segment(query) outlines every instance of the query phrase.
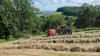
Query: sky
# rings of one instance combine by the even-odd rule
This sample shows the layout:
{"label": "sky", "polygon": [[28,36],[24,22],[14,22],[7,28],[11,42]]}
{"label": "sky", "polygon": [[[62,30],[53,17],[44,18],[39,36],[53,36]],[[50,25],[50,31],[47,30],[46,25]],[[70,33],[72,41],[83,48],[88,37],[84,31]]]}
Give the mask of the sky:
{"label": "sky", "polygon": [[92,5],[99,4],[100,4],[100,0],[31,0],[34,4],[32,5],[38,8],[42,11],[56,11],[57,8],[67,6],[80,6],[85,3],[94,4]]}

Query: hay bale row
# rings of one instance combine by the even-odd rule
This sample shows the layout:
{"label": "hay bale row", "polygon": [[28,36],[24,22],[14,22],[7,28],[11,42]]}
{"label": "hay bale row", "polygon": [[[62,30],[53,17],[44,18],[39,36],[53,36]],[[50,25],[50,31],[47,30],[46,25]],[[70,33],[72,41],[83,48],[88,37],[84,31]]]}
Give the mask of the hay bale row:
{"label": "hay bale row", "polygon": [[[100,41],[100,39],[92,39],[88,40],[87,38],[87,40],[83,39],[84,40],[80,39],[74,39],[76,40],[72,39],[74,40],[66,39],[61,39],[57,40],[52,40],[40,41],[36,41],[39,43],[99,43]],[[33,41],[32,43],[34,43]]]}
{"label": "hay bale row", "polygon": [[92,39],[88,40],[90,39],[84,40],[86,39],[81,40],[83,39],[78,39],[74,40],[73,38],[73,40],[69,40],[65,39],[64,41],[64,39],[62,40],[58,39],[60,40],[52,40],[44,41],[40,41],[40,43],[100,43],[100,39]]}
{"label": "hay bale row", "polygon": [[60,39],[73,38],[89,38],[100,37],[100,34],[94,34],[96,33],[92,34],[88,34],[88,36],[86,32],[85,34],[80,34],[68,35],[59,35],[61,36],[57,35],[59,36],[49,37],[38,38],[34,38],[30,39],[30,41],[34,41],[43,40],[47,40],[56,39]]}
{"label": "hay bale row", "polygon": [[95,38],[93,37],[97,38],[95,37],[100,37],[100,34],[95,34],[87,35],[83,34],[85,35],[71,35],[65,36],[61,36],[49,37],[41,38],[35,39],[31,39],[31,41],[36,40],[49,40],[56,39],[60,39],[73,38]]}
{"label": "hay bale row", "polygon": [[71,49],[70,47],[70,52],[100,52],[100,48],[99,47],[89,48],[84,48],[76,47],[72,47]]}
{"label": "hay bale row", "polygon": [[77,46],[73,47],[69,47],[58,45],[53,46],[51,45],[43,45],[45,44],[41,45],[36,45],[38,44],[34,45],[23,45],[17,46],[5,47],[2,49],[0,49],[0,50],[4,50],[15,49],[42,49],[49,50],[60,51],[64,51],[77,52],[100,52],[100,47],[88,48],[82,48]]}
{"label": "hay bale row", "polygon": [[50,39],[48,40],[53,39],[57,39],[68,38],[72,38],[72,36],[70,35],[64,35],[66,36],[61,35],[59,36],[49,37],[37,38],[32,38],[31,41],[36,40],[47,40]]}
{"label": "hay bale row", "polygon": [[27,41],[17,42],[12,43],[14,44],[27,44],[40,43],[100,43],[100,38],[95,38],[97,39],[93,38],[95,39],[60,39],[48,40],[44,40],[32,41]]}

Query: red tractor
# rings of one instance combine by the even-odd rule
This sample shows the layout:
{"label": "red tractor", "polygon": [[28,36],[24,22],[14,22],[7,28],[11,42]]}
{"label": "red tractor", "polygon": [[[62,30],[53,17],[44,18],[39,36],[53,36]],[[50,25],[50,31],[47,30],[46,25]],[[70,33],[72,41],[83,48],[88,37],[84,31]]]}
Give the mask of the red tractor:
{"label": "red tractor", "polygon": [[72,34],[72,29],[70,28],[66,28],[66,25],[61,25],[59,31],[59,35],[63,35]]}

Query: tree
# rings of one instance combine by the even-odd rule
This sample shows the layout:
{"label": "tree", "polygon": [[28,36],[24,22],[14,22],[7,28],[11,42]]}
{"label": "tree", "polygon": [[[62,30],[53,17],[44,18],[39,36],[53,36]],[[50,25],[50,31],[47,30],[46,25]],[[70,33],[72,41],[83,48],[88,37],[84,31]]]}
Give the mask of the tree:
{"label": "tree", "polygon": [[0,11],[1,9],[0,14],[0,33],[1,37],[4,36],[6,36],[7,39],[7,35],[8,36],[12,34],[13,34],[13,33],[15,30],[15,23],[14,25],[15,21],[14,19],[15,17],[14,11],[15,13],[14,6],[12,4],[11,0],[0,0],[0,7],[1,7]]}
{"label": "tree", "polygon": [[98,16],[97,16],[95,24],[95,27],[100,27],[100,15]]}
{"label": "tree", "polygon": [[74,25],[76,18],[77,17],[71,16],[67,16],[66,19],[66,24],[68,28],[69,26],[69,28],[74,26]]}
{"label": "tree", "polygon": [[[75,22],[77,28],[84,28],[89,27],[93,27],[96,21],[96,18],[98,14],[98,12],[97,8],[94,7],[96,6],[90,5],[86,5],[88,6],[84,5],[80,7],[82,8],[81,9],[78,14],[78,19],[76,20],[76,24]],[[81,22],[80,24],[78,23]]]}
{"label": "tree", "polygon": [[[31,0],[0,0],[0,34],[1,38],[3,36],[7,37],[6,38],[10,35],[16,36],[16,34],[20,34],[21,33],[26,34],[31,33],[32,34],[34,30],[34,29],[38,28],[36,24],[37,23],[33,23],[36,22],[33,20],[37,18],[36,17],[35,13],[34,13],[36,9],[35,8],[31,6],[30,1]],[[38,21],[37,19],[36,21]]]}
{"label": "tree", "polygon": [[65,16],[63,15],[51,15],[46,17],[44,17],[46,16],[42,17],[42,21],[44,22],[42,28],[43,31],[46,31],[48,28],[53,27],[56,29],[59,28],[60,25],[65,24]]}
{"label": "tree", "polygon": [[13,3],[15,7],[16,13],[16,15],[18,19],[18,25],[19,31],[27,31],[32,32],[34,30],[32,29],[36,27],[36,26],[34,22],[34,18],[36,17],[34,11],[37,10],[33,7],[31,5],[29,0],[13,0]]}
{"label": "tree", "polygon": [[98,12],[98,14],[96,18],[95,27],[100,27],[100,5],[96,5],[95,8],[97,8]]}

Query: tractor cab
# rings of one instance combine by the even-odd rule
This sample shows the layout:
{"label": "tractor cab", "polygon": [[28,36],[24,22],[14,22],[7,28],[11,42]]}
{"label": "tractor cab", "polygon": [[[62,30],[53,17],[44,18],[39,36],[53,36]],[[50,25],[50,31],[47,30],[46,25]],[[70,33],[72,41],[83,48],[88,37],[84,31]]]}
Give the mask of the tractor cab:
{"label": "tractor cab", "polygon": [[61,25],[60,29],[61,27],[61,30],[66,29],[66,25]]}
{"label": "tractor cab", "polygon": [[63,35],[72,34],[72,29],[71,28],[67,28],[66,25],[61,25],[59,31],[59,35]]}

